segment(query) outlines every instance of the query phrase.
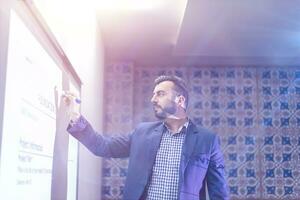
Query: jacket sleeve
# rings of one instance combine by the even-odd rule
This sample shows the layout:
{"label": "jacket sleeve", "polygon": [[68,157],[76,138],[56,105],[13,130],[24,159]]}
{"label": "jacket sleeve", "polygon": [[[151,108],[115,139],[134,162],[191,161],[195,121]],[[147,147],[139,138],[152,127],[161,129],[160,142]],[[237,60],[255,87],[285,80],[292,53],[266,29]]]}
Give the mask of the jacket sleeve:
{"label": "jacket sleeve", "polygon": [[212,145],[212,149],[211,154],[210,163],[208,167],[207,178],[207,184],[208,192],[210,199],[215,200],[229,200],[229,193],[225,177],[224,168],[224,159],[221,151],[219,137],[215,135]]}
{"label": "jacket sleeve", "polygon": [[67,131],[73,136],[81,143],[85,146],[93,153],[98,156],[110,158],[121,158],[128,157],[129,155],[131,140],[131,134],[113,137],[107,137],[97,133],[92,127],[88,121],[81,115],[74,125],[68,124]]}

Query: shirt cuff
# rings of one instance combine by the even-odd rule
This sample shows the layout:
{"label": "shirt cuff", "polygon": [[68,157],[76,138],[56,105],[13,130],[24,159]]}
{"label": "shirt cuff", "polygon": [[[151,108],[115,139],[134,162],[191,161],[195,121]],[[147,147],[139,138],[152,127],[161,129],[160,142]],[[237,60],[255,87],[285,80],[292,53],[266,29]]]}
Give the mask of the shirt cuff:
{"label": "shirt cuff", "polygon": [[79,132],[84,130],[88,123],[86,119],[82,116],[79,117],[79,118],[74,121],[71,120],[68,126],[67,131],[70,133]]}

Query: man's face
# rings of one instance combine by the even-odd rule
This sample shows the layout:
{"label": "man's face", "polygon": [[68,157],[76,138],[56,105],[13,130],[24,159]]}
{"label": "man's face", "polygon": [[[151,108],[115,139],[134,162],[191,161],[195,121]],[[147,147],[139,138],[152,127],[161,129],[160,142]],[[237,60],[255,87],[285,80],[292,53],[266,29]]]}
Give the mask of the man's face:
{"label": "man's face", "polygon": [[160,119],[165,119],[174,114],[177,112],[177,104],[175,101],[177,95],[173,88],[174,88],[174,83],[170,81],[164,81],[155,86],[151,100],[155,114],[156,117]]}

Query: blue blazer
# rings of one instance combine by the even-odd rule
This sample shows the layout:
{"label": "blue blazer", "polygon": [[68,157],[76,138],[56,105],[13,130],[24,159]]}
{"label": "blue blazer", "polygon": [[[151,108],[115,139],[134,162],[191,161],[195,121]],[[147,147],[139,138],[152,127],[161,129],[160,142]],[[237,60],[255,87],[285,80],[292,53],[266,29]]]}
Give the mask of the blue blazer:
{"label": "blue blazer", "polygon": [[[123,198],[125,200],[141,200],[151,176],[152,169],[158,149],[159,148],[164,126],[162,122],[154,122],[142,123],[137,126],[134,131],[127,135],[112,137],[106,137],[95,132],[92,127],[85,118],[81,116],[79,122],[73,126],[69,125],[67,129],[69,133],[79,140],[83,144],[92,152],[98,156],[114,158],[120,158],[129,157],[129,162],[128,171]],[[224,161],[219,142],[219,138],[214,134],[205,129],[199,127],[195,125],[190,121],[182,151],[180,169],[179,185],[178,196],[180,200],[206,200],[205,187],[206,183],[210,200],[225,200],[229,199],[228,191],[224,174]]]}

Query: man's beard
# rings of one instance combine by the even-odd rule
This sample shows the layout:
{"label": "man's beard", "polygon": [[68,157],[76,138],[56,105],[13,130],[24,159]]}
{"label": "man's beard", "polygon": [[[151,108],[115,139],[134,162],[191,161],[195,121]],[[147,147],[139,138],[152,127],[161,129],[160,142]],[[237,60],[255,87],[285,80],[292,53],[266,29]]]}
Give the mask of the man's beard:
{"label": "man's beard", "polygon": [[154,109],[155,115],[158,119],[162,120],[166,119],[169,115],[172,115],[176,113],[176,108],[175,104],[171,104],[173,105],[169,105],[165,107],[164,108],[158,105],[154,105]]}

